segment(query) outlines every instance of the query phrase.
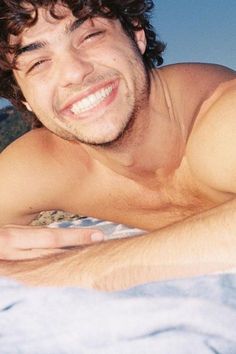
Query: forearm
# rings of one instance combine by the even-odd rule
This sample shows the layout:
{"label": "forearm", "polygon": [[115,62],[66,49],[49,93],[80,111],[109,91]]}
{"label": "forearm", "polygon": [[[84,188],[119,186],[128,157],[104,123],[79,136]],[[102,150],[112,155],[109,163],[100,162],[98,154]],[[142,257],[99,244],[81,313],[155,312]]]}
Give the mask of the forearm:
{"label": "forearm", "polygon": [[155,276],[159,279],[167,279],[172,278],[206,274],[206,273],[222,271],[236,266],[236,199],[200,214],[152,233],[148,235],[150,243],[148,247],[150,252],[145,258],[148,262],[152,274],[150,278]]}
{"label": "forearm", "polygon": [[109,288],[112,281],[115,285],[115,288],[123,288],[150,281],[163,280],[201,275],[217,272],[225,271],[236,267],[236,199],[229,202],[183,221],[131,240],[125,240],[117,262],[118,266],[113,269],[110,273],[100,277],[99,283],[104,288]]}
{"label": "forearm", "polygon": [[143,236],[120,240],[115,240],[88,247],[81,250],[68,251],[64,254],[37,260],[16,262],[3,262],[0,266],[2,275],[7,275],[31,285],[76,285],[84,287],[94,287],[106,290],[125,288],[130,286],[149,281],[196,275],[225,270],[231,267],[236,267],[236,201],[234,200],[219,207],[210,210],[181,222]]}
{"label": "forearm", "polygon": [[84,269],[85,264],[83,255],[83,249],[79,247],[74,247],[74,249],[66,250],[63,253],[26,260],[0,260],[0,276],[7,276],[24,283],[28,285],[39,286],[54,286],[79,285],[81,282],[81,277],[79,277]]}
{"label": "forearm", "polygon": [[14,261],[8,260],[0,260],[0,276],[6,276],[14,279],[27,285],[38,286],[78,286],[90,288],[95,286],[95,275],[104,274],[104,269],[111,270],[117,265],[115,260],[122,248],[123,243],[113,240],[111,241],[102,243],[91,246],[77,247],[71,248],[60,254],[56,254],[35,259]]}

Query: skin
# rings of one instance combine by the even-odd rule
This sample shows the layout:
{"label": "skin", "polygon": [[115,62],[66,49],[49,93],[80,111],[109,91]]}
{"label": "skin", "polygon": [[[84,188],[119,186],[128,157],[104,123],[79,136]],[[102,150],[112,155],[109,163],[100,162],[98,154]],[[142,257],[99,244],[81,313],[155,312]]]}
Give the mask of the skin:
{"label": "skin", "polygon": [[[142,60],[146,45],[143,31],[136,32],[136,46],[132,45],[117,21],[98,19],[88,21],[74,31],[68,30],[75,19],[68,11],[64,20],[56,21],[49,17],[47,12],[41,9],[39,20],[33,28],[27,30],[19,37],[12,37],[11,42],[21,41],[22,47],[38,41],[48,43],[41,48],[23,53],[18,59],[19,70],[13,71],[26,100],[25,105],[36,114],[46,128],[31,131],[9,146],[1,155],[0,196],[1,223],[4,227],[0,231],[1,259],[0,272],[30,284],[63,285],[77,285],[109,290],[122,288],[147,281],[214,272],[236,266],[234,258],[236,248],[234,219],[236,182],[235,177],[236,164],[234,150],[236,125],[235,120],[236,76],[234,71],[217,65],[195,64],[181,64],[168,66],[153,70],[150,74],[150,87]],[[35,229],[23,226],[30,223],[40,211],[58,209],[109,220],[146,230],[147,234],[138,238],[105,242],[79,250],[64,251],[62,246],[74,246],[92,242],[92,231]],[[112,84],[113,91],[101,104],[85,112],[76,114],[69,110],[74,102]],[[8,261],[35,257],[35,261]],[[59,6],[58,11],[66,11]]]}

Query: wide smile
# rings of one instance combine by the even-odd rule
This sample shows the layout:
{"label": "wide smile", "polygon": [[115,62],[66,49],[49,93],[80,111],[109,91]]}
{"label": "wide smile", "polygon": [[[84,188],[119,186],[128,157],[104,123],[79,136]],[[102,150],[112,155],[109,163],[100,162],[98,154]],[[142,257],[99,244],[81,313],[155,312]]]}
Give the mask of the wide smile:
{"label": "wide smile", "polygon": [[64,109],[63,108],[63,112],[67,115],[74,118],[81,119],[86,117],[90,114],[95,111],[101,110],[105,108],[115,99],[117,92],[120,80],[116,79],[105,84],[97,86],[85,94],[76,99]]}

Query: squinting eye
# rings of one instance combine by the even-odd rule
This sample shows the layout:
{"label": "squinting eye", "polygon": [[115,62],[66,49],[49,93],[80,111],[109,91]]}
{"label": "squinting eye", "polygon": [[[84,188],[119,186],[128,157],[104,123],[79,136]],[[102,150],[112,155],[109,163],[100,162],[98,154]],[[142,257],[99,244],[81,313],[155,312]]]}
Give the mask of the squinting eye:
{"label": "squinting eye", "polygon": [[97,31],[99,32],[95,32],[91,33],[85,37],[85,40],[88,40],[92,38],[100,35],[104,33],[104,31]]}
{"label": "squinting eye", "polygon": [[33,64],[27,72],[28,73],[32,72],[35,68],[40,66],[41,65],[46,62],[45,58],[44,60],[40,60]]}

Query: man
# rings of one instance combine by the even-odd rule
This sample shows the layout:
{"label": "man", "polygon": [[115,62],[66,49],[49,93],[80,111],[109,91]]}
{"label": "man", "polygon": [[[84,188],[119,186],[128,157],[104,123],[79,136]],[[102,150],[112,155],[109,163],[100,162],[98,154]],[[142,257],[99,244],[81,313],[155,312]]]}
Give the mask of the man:
{"label": "man", "polygon": [[[183,64],[153,68],[162,63],[161,54],[165,46],[155,39],[146,15],[153,5],[148,1],[95,1],[90,5],[85,2],[15,1],[1,0],[0,13],[5,13],[1,20],[1,59],[2,95],[35,114],[44,127],[32,131],[11,145],[1,154],[0,203],[2,228],[0,232],[1,275],[9,275],[28,284],[90,286],[102,289],[117,289],[148,281],[201,274],[225,270],[235,266],[236,232],[235,218],[236,166],[235,142],[236,134],[236,76],[234,71],[217,65]],[[27,226],[41,210],[59,209],[109,220],[146,230],[148,233],[136,238],[103,242],[79,249],[67,250],[63,248],[102,240],[103,235],[98,232],[79,230],[51,230]]]}

